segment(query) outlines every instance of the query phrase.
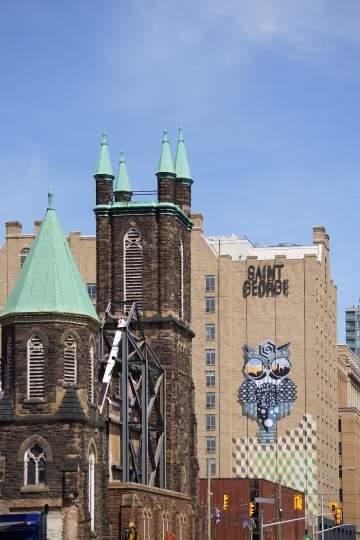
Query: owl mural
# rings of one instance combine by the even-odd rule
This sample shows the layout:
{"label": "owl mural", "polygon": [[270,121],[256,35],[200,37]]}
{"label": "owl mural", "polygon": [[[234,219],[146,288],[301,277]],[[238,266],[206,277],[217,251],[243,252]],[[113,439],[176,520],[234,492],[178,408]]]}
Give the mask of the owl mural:
{"label": "owl mural", "polygon": [[243,406],[243,413],[259,421],[263,429],[267,434],[271,433],[278,419],[290,414],[292,404],[296,399],[296,386],[289,377],[291,366],[289,359],[290,353],[290,343],[277,348],[274,342],[266,340],[257,347],[244,345],[245,363],[244,369],[247,376],[238,391],[239,401]]}

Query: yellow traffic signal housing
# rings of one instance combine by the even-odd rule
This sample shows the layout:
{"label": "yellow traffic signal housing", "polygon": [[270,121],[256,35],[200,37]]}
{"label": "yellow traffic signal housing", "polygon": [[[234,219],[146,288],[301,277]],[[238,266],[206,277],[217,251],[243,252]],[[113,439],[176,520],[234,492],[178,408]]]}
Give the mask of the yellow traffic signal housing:
{"label": "yellow traffic signal housing", "polygon": [[303,499],[301,494],[296,494],[298,495],[294,495],[294,510],[302,510],[303,508]]}
{"label": "yellow traffic signal housing", "polygon": [[229,498],[225,493],[223,496],[223,509],[226,510],[227,510],[228,506],[228,502]]}
{"label": "yellow traffic signal housing", "polygon": [[249,515],[250,517],[254,515],[255,511],[255,503],[251,502],[249,504]]}
{"label": "yellow traffic signal housing", "polygon": [[342,522],[342,510],[339,508],[337,508],[335,513],[334,516],[334,524],[336,525],[340,525]]}
{"label": "yellow traffic signal housing", "polygon": [[333,514],[337,513],[336,512],[337,507],[338,509],[338,503],[336,502],[330,502],[330,512]]}

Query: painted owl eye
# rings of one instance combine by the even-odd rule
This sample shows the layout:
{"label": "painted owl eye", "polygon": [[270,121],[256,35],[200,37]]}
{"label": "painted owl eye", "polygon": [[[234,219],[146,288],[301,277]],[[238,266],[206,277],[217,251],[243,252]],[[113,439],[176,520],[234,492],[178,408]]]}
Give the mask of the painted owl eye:
{"label": "painted owl eye", "polygon": [[291,369],[291,365],[289,361],[285,358],[276,358],[271,364],[271,374],[275,377],[280,378],[284,377],[289,374]]}
{"label": "painted owl eye", "polygon": [[245,371],[248,376],[252,378],[259,378],[266,372],[265,367],[262,361],[258,358],[252,358],[246,363],[245,367]]}

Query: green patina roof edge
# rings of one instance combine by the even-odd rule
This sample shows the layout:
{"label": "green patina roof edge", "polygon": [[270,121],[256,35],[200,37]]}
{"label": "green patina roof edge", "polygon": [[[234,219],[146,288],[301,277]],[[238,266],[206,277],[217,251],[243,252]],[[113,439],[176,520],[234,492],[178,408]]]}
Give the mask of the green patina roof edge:
{"label": "green patina roof edge", "polygon": [[144,210],[145,211],[153,210],[155,213],[158,209],[162,213],[176,216],[184,225],[189,230],[191,230],[193,223],[187,214],[176,204],[167,202],[151,201],[140,201],[131,202],[112,202],[108,204],[95,206],[93,210],[96,215],[107,216],[117,210],[119,210],[131,214],[131,212]]}

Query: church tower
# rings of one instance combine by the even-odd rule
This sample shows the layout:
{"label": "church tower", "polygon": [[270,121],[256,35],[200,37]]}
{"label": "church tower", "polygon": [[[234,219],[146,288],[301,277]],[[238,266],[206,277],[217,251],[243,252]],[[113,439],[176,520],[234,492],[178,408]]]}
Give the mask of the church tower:
{"label": "church tower", "polygon": [[92,305],[52,204],[53,194],[49,191],[49,203],[46,214],[6,305],[0,317],[2,328],[2,375],[5,391],[0,403],[1,501],[2,513],[25,513],[46,511],[48,535],[52,539],[75,538],[109,538],[109,523],[107,499],[107,458],[105,425],[97,407],[97,338],[100,322]]}
{"label": "church tower", "polygon": [[101,318],[109,301],[126,303],[127,310],[135,300],[142,315],[142,323],[145,334],[166,372],[166,452],[167,458],[166,489],[187,494],[196,502],[198,498],[198,464],[196,455],[196,422],[194,410],[194,388],[191,363],[193,333],[191,329],[191,261],[190,248],[192,223],[190,217],[192,180],[181,127],[175,161],[172,159],[168,137],[165,131],[156,175],[157,179],[158,197],[156,201],[135,201],[123,153],[122,152],[114,190],[112,190],[113,177],[107,145],[103,141],[95,174],[96,186],[96,205],[94,209],[97,225],[97,310]]}

